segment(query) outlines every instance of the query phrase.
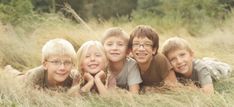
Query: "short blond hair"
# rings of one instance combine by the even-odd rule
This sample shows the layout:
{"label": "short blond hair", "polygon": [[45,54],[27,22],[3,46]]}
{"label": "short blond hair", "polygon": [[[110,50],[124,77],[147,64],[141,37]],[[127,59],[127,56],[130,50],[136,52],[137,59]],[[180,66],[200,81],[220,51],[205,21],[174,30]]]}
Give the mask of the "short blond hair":
{"label": "short blond hair", "polygon": [[175,37],[170,38],[165,41],[162,45],[162,52],[167,58],[168,53],[177,49],[184,49],[190,52],[191,53],[193,52],[190,45],[185,39],[175,36]]}
{"label": "short blond hair", "polygon": [[73,63],[75,62],[76,58],[76,53],[74,48],[72,44],[66,40],[61,38],[55,38],[57,39],[53,39],[46,42],[42,49],[42,62],[46,61],[49,57],[56,55],[66,55],[71,57]]}
{"label": "short blond hair", "polygon": [[95,46],[101,53],[104,57],[103,57],[106,63],[105,66],[106,68],[108,64],[107,56],[106,58],[106,53],[105,53],[103,45],[102,46],[101,42],[97,41],[89,40],[91,41],[88,41],[81,45],[81,46],[77,52],[77,67],[78,69],[81,73],[82,74],[85,72],[81,69],[81,65],[84,59],[86,54],[87,54],[90,47]]}
{"label": "short blond hair", "polygon": [[102,42],[103,45],[104,43],[108,38],[112,37],[116,37],[120,38],[124,40],[124,42],[128,44],[129,37],[127,33],[122,29],[118,27],[113,27],[108,29],[104,32],[103,37],[101,42]]}

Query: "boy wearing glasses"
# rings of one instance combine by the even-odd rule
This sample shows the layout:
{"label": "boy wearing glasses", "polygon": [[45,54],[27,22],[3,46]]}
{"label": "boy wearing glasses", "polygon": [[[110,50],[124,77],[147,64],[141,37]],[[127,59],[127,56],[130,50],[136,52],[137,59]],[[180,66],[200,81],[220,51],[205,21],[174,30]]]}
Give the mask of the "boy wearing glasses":
{"label": "boy wearing glasses", "polygon": [[71,88],[73,81],[72,77],[70,75],[71,71],[74,66],[74,64],[76,57],[76,53],[71,43],[63,39],[54,39],[49,41],[43,46],[42,51],[42,66],[32,69],[27,72],[25,76],[26,85],[28,85],[41,89],[47,89],[54,90],[65,91],[69,88]]}
{"label": "boy wearing glasses", "polygon": [[102,40],[103,45],[108,58],[109,62],[108,70],[110,75],[109,74],[108,81],[108,87],[114,87],[115,85],[121,88],[127,89],[131,92],[134,93],[138,93],[140,88],[139,85],[142,81],[141,76],[140,78],[139,68],[138,68],[135,60],[129,57],[127,57],[128,51],[128,42],[129,38],[127,33],[123,30],[120,28],[116,27],[114,28],[110,28],[105,31],[104,36]]}
{"label": "boy wearing glasses", "polygon": [[131,32],[130,37],[129,44],[129,48],[130,48],[134,58],[137,62],[138,65],[140,69],[140,73],[143,81],[141,85],[142,88],[145,89],[149,88],[149,89],[153,86],[161,86],[165,84],[166,85],[172,86],[176,84],[177,82],[176,77],[174,71],[172,71],[172,67],[166,57],[158,52],[159,44],[159,39],[158,35],[151,27],[143,25],[139,25]]}

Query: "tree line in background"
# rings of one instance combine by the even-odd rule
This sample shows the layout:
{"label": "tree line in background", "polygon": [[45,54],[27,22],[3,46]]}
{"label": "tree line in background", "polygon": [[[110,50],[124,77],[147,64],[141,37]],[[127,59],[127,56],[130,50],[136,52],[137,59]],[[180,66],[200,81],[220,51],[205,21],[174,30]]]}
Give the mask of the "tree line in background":
{"label": "tree line in background", "polygon": [[168,27],[176,25],[184,25],[188,24],[192,29],[196,28],[200,28],[200,24],[202,24],[205,22],[212,23],[218,20],[224,20],[231,12],[234,5],[234,0],[0,0],[0,19],[3,23],[5,22],[16,23],[28,18],[32,18],[32,14],[57,13],[63,13],[63,15],[68,17],[70,15],[64,11],[64,3],[70,4],[71,6],[81,18],[87,21],[94,19],[100,22],[115,19],[117,19],[119,23],[121,20],[128,21],[133,21],[137,23],[153,24],[158,25],[162,24]]}

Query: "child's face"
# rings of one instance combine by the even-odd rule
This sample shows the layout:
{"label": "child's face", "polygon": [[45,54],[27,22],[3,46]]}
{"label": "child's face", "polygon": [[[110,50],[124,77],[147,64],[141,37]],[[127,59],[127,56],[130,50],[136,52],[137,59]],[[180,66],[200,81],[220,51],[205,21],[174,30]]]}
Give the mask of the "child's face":
{"label": "child's face", "polygon": [[194,56],[193,58],[193,53],[190,53],[188,50],[184,49],[178,49],[174,50],[168,53],[167,57],[173,67],[173,68],[175,71],[176,72],[183,74],[187,73],[192,72],[192,65],[193,67],[192,63]]}
{"label": "child's face", "polygon": [[51,83],[55,85],[61,83],[63,83],[65,80],[69,75],[73,65],[72,60],[72,58],[66,55],[56,55],[49,57],[45,62],[44,60],[43,65],[46,70],[47,70],[48,74],[48,79],[49,83]]}
{"label": "child's face", "polygon": [[87,54],[85,54],[84,58],[81,64],[81,67],[84,72],[88,72],[92,74],[95,74],[104,69],[104,68],[106,64],[105,54],[104,56],[103,53],[94,46],[92,46],[88,49]]}
{"label": "child's face", "polygon": [[107,57],[111,62],[116,62],[123,61],[127,54],[127,44],[122,38],[116,37],[111,37],[107,39],[106,39],[104,43],[105,53],[106,51]]}
{"label": "child's face", "polygon": [[153,42],[149,39],[147,37],[141,38],[136,37],[133,39],[132,46],[132,53],[134,57],[139,64],[143,64],[148,63],[150,62],[153,56],[153,54],[157,53],[156,52],[156,49],[151,46],[153,46]]}

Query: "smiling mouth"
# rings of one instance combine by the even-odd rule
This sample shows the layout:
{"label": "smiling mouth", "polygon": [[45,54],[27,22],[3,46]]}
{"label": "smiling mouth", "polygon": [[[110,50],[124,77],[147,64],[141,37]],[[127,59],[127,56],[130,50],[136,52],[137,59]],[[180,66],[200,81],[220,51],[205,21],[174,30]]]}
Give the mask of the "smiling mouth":
{"label": "smiling mouth", "polygon": [[120,54],[118,53],[110,53],[110,54],[115,56]]}
{"label": "smiling mouth", "polygon": [[142,57],[147,56],[147,54],[145,53],[136,53],[137,56]]}
{"label": "smiling mouth", "polygon": [[55,74],[61,75],[62,75],[62,76],[67,74],[67,72],[58,72]]}
{"label": "smiling mouth", "polygon": [[87,66],[90,68],[93,69],[97,68],[99,64],[92,64]]}
{"label": "smiling mouth", "polygon": [[184,70],[186,66],[187,65],[182,65],[177,68],[180,70]]}

